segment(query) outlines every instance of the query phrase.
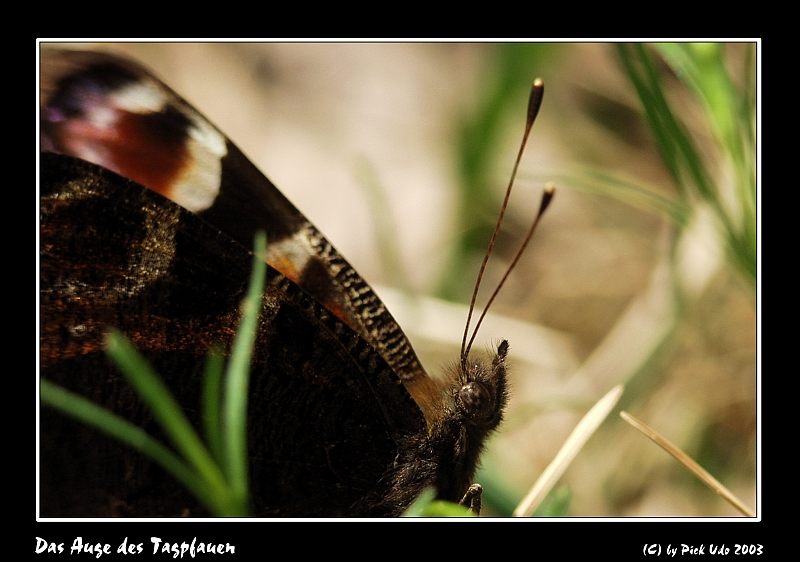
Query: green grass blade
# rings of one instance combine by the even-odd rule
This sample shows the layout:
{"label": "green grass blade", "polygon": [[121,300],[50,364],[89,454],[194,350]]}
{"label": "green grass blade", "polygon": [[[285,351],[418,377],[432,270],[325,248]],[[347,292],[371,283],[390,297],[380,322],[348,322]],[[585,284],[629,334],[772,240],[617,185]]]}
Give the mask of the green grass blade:
{"label": "green grass blade", "polygon": [[733,232],[733,227],[716,190],[705,167],[702,157],[696,149],[688,134],[676,117],[663,93],[664,88],[653,61],[643,45],[637,45],[636,49],[652,94],[652,100],[655,104],[654,109],[660,114],[660,122],[664,124],[665,132],[673,141],[682,164],[701,198],[710,205],[727,232]]}
{"label": "green grass blade", "polygon": [[459,504],[449,502],[435,499],[435,493],[433,489],[426,489],[420,495],[407,509],[403,514],[403,517],[474,517],[475,515],[467,508]]}
{"label": "green grass blade", "polygon": [[702,104],[705,113],[719,143],[727,153],[730,162],[736,170],[737,188],[743,203],[749,201],[754,190],[754,176],[752,168],[753,156],[746,148],[752,146],[753,113],[742,114],[741,107],[747,104],[748,94],[747,90],[740,92],[736,87],[726,67],[724,55],[724,45],[716,43],[658,44],[658,50],[673,69],[693,91]]}
{"label": "green grass blade", "polygon": [[755,155],[755,139],[753,127],[755,112],[751,104],[754,88],[750,76],[752,72],[745,72],[745,88],[741,92],[736,86],[725,64],[725,46],[717,43],[683,43],[679,44],[662,44],[655,46],[675,72],[693,91],[702,106],[718,144],[734,171],[735,207],[728,206],[728,211],[721,201],[721,194],[712,186],[714,197],[705,197],[715,211],[724,229],[725,243],[737,267],[753,285],[755,278],[756,239],[755,234],[756,208]]}
{"label": "green grass blade", "polygon": [[604,195],[646,211],[660,214],[670,219],[678,226],[685,226],[692,210],[682,201],[664,194],[653,188],[647,187],[601,171],[587,168],[574,175],[552,175],[548,176],[558,185],[570,186],[582,191]]}
{"label": "green grass blade", "polygon": [[426,517],[475,517],[475,514],[473,513],[467,508],[459,504],[440,500],[431,501],[417,516]]}
{"label": "green grass blade", "polygon": [[115,362],[142,399],[150,407],[159,423],[169,438],[178,450],[215,494],[226,495],[226,486],[224,477],[169,390],[153,371],[148,363],[125,336],[115,330],[107,335],[107,351],[111,359]]}
{"label": "green grass blade", "polygon": [[755,144],[755,134],[756,96],[757,92],[756,81],[756,65],[755,60],[756,48],[756,44],[754,43],[749,45],[746,51],[743,63],[743,73],[744,77],[743,92],[741,98],[741,104],[739,110],[739,120],[745,128],[745,138],[751,145],[752,150]]}
{"label": "green grass blade", "polygon": [[224,457],[221,428],[221,416],[222,390],[221,383],[224,367],[224,361],[222,356],[217,350],[211,350],[206,360],[204,376],[204,383],[202,399],[202,409],[206,441],[213,457],[218,464],[222,465]]}
{"label": "green grass blade", "polygon": [[423,516],[423,514],[428,505],[435,501],[435,491],[431,488],[429,488],[422,491],[422,492],[406,510],[403,514],[403,517],[414,517]]}
{"label": "green grass blade", "polygon": [[734,219],[723,203],[721,194],[708,173],[704,160],[695,147],[689,135],[672,110],[663,92],[664,88],[654,62],[644,45],[618,45],[620,59],[639,97],[667,168],[675,179],[687,205],[691,203],[687,196],[689,186],[712,209],[720,225],[724,246],[733,259],[733,263],[752,285],[755,279],[755,186],[752,164],[753,154],[745,151],[736,117],[739,96],[733,92],[733,85],[722,60],[720,46],[711,44],[683,45],[660,44],[656,48],[671,60],[679,75],[686,78],[701,94],[714,129],[719,131],[722,144],[734,164],[738,197],[741,204],[740,216]]}
{"label": "green grass blade", "polygon": [[685,194],[685,188],[678,160],[677,149],[667,130],[665,125],[662,121],[662,117],[656,108],[657,104],[655,94],[651,92],[649,86],[644,79],[643,72],[639,70],[641,59],[634,50],[635,46],[621,43],[616,46],[624,69],[640,100],[645,112],[645,117],[654,136],[657,148],[680,193]]}
{"label": "green grass blade", "polygon": [[741,162],[744,157],[738,119],[739,95],[725,66],[722,45],[713,43],[675,44],[656,44],[656,48],[680,78],[693,90],[703,106],[712,128],[720,141],[727,149],[736,162]]}
{"label": "green grass blade", "polygon": [[266,236],[262,231],[255,236],[253,267],[248,293],[242,304],[242,318],[233,343],[231,355],[227,370],[224,396],[223,421],[224,448],[226,473],[236,499],[246,505],[248,493],[247,409],[249,383],[250,365],[264,289],[266,270]]}
{"label": "green grass blade", "polygon": [[734,259],[734,264],[744,276],[750,287],[755,287],[757,279],[757,254],[756,241],[755,222],[752,222],[752,229],[748,227],[743,230],[741,234],[735,234],[728,239],[728,247],[729,255]]}
{"label": "green grass blade", "polygon": [[64,413],[111,436],[132,448],[146,455],[156,462],[188,489],[214,513],[224,513],[226,507],[207,487],[203,486],[196,473],[189,468],[180,458],[140,428],[90,401],[59,386],[43,379],[40,383],[40,395],[43,403]]}
{"label": "green grass blade", "polygon": [[672,111],[669,103],[664,94],[664,87],[651,56],[643,45],[636,45],[636,50],[652,95],[651,99],[654,104],[654,108],[660,117],[659,121],[664,126],[664,133],[670,137],[675,146],[679,157],[693,181],[699,193],[707,200],[714,201],[715,195],[702,159],[688,135]]}
{"label": "green grass blade", "polygon": [[700,196],[713,207],[727,228],[727,218],[711,182],[702,159],[690,138],[674,114],[663,92],[664,87],[651,56],[643,44],[629,46],[622,45],[618,47],[625,69],[638,94],[663,157],[679,188],[685,193],[685,175],[690,178]]}

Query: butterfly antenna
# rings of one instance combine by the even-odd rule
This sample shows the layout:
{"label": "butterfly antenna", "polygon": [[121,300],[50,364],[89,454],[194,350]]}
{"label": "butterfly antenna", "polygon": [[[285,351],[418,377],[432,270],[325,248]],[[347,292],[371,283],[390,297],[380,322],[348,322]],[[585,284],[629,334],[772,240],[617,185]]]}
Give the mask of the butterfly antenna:
{"label": "butterfly antenna", "polygon": [[555,193],[555,188],[553,184],[547,184],[543,193],[538,212],[521,245],[503,276],[487,302],[477,322],[466,348],[466,354],[468,355],[481,324],[495,298],[505,283],[508,277],[517,264],[531,239],[539,223],[541,218],[548,207]]}
{"label": "butterfly antenna", "polygon": [[[529,97],[526,126],[511,175],[494,229],[481,264],[471,298],[468,315],[462,340],[460,357],[462,369],[466,369],[467,355],[477,332],[474,332],[469,344],[467,346],[467,338],[477,296],[487,263],[491,255],[507,208],[510,195],[521,159],[533,124],[541,106],[544,89],[543,81],[539,77],[533,81]],[[484,316],[486,311],[484,308]]]}

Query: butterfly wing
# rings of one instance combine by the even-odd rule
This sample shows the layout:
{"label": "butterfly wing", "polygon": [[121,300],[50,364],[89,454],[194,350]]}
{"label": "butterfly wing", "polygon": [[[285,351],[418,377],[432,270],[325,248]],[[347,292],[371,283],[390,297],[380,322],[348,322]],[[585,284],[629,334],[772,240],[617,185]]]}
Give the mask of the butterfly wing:
{"label": "butterfly wing", "polygon": [[151,188],[198,215],[240,243],[249,246],[256,231],[266,230],[269,242],[268,263],[300,287],[366,340],[398,375],[430,423],[436,416],[441,386],[427,375],[402,330],[377,295],[330,243],[232,143],[189,104],[140,65],[116,56],[86,51],[42,51],[42,148],[91,161]]}
{"label": "butterfly wing", "polygon": [[[236,240],[165,198],[104,168],[70,157],[43,152],[41,159],[40,263],[41,267],[41,376],[101,404],[159,437],[158,425],[103,352],[103,337],[110,326],[125,332],[165,380],[196,427],[202,427],[199,410],[204,360],[210,346],[228,349],[239,320],[239,306],[245,292],[253,255]],[[248,417],[248,439],[254,515],[395,515],[397,507],[381,503],[391,481],[391,467],[404,440],[425,431],[421,412],[388,364],[354,331],[279,272],[269,268],[251,371]],[[46,516],[130,515],[139,516],[197,514],[197,505],[169,477],[142,456],[47,408],[41,410],[41,515]]]}

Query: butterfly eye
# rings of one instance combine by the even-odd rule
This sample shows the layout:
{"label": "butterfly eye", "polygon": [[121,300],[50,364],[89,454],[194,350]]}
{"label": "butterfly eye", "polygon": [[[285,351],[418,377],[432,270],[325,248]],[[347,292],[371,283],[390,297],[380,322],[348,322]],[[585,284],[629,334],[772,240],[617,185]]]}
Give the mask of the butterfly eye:
{"label": "butterfly eye", "polygon": [[474,419],[482,419],[488,417],[492,411],[493,401],[491,393],[484,384],[474,381],[466,384],[458,391],[458,403],[465,414]]}

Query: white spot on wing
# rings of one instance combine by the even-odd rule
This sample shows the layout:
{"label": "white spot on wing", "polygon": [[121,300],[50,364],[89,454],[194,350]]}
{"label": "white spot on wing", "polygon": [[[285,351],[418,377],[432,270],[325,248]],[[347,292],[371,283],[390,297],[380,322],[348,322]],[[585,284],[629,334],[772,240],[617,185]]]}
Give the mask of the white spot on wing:
{"label": "white spot on wing", "polygon": [[194,124],[190,129],[188,133],[192,140],[207,148],[211,153],[217,155],[220,159],[227,154],[226,141],[224,136],[205,120],[196,116],[193,120]]}
{"label": "white spot on wing", "polygon": [[91,125],[99,129],[109,129],[113,127],[117,120],[117,113],[113,108],[103,105],[91,107],[87,112],[87,119]]}
{"label": "white spot on wing", "polygon": [[268,242],[267,252],[269,261],[270,256],[279,256],[282,261],[289,261],[300,275],[311,257],[313,251],[301,230],[291,237],[273,242]]}
{"label": "white spot on wing", "polygon": [[220,190],[222,170],[222,159],[227,153],[226,140],[224,136],[200,116],[195,114],[192,118],[193,125],[189,128],[187,141],[191,164],[174,186],[172,192],[172,196],[175,201],[192,212],[200,212],[212,206]]}
{"label": "white spot on wing", "polygon": [[169,100],[167,96],[163,90],[155,84],[149,82],[137,82],[112,93],[110,97],[113,106],[134,113],[144,114],[162,111],[167,104]]}

